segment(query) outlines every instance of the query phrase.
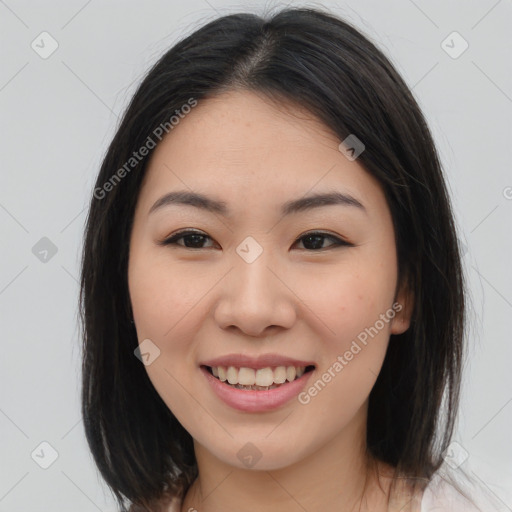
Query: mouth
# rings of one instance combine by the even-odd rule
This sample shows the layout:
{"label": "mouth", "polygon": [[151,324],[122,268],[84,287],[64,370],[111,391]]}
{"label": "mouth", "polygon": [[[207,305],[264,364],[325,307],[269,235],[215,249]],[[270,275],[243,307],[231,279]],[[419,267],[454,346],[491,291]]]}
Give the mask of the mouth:
{"label": "mouth", "polygon": [[312,372],[315,368],[315,365],[299,366],[281,366],[258,368],[227,366],[213,366],[201,365],[202,369],[207,372],[218,381],[232,388],[247,391],[268,391],[285,386],[299,379],[305,374]]}
{"label": "mouth", "polygon": [[316,366],[312,360],[302,360],[280,354],[265,353],[254,356],[242,353],[232,353],[199,362],[199,369],[205,378],[207,386],[224,404],[245,413],[269,413],[289,404],[304,388],[315,372]]}

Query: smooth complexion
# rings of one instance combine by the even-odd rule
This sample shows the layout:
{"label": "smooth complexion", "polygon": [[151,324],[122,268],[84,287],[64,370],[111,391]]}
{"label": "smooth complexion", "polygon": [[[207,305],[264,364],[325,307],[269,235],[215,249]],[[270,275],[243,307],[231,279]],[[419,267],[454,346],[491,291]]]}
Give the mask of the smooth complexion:
{"label": "smooth complexion", "polygon": [[[145,369],[159,395],[193,438],[199,474],[182,505],[183,512],[194,506],[199,512],[240,511],[349,511],[358,509],[365,480],[365,452],[368,397],[381,368],[391,334],[403,333],[409,326],[412,300],[403,286],[397,291],[397,263],[394,232],[390,212],[379,183],[356,161],[350,161],[337,149],[341,141],[320,122],[297,106],[276,104],[254,92],[236,91],[203,100],[158,145],[149,164],[137,205],[130,242],[129,287],[139,343],[148,338],[160,349],[160,355]],[[236,352],[256,356],[269,353],[316,362],[314,381],[342,355],[361,331],[371,326],[397,301],[404,307],[307,406],[294,399],[274,410],[254,414],[231,408],[212,391],[200,369],[199,362]],[[177,190],[199,193],[226,204],[227,215],[173,202],[150,211],[161,196]],[[326,205],[282,215],[283,204],[315,194],[332,192],[348,194],[365,208],[344,204]],[[386,496],[371,478],[360,510],[386,511]],[[249,264],[235,250],[250,235],[264,251]],[[250,442],[262,456],[254,466],[249,469],[236,454]],[[184,237],[171,246],[160,243],[182,230],[198,231],[204,238]],[[316,242],[304,236],[318,230],[326,234]],[[339,246],[329,235],[348,243]],[[380,465],[382,476],[391,468]],[[388,479],[380,481],[386,491]]]}

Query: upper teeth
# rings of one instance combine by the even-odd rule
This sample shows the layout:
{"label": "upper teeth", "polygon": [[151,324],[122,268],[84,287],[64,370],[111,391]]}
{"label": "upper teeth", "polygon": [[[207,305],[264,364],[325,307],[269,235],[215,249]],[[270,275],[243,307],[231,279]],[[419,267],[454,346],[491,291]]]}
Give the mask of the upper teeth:
{"label": "upper teeth", "polygon": [[255,369],[245,367],[237,368],[232,366],[226,367],[219,366],[217,367],[212,367],[212,373],[222,381],[226,381],[230,384],[236,385],[237,384],[249,386],[255,385],[260,386],[270,386],[273,384],[283,384],[286,380],[291,381],[303,375],[305,371],[305,367],[281,366],[274,368],[268,367],[255,370]]}

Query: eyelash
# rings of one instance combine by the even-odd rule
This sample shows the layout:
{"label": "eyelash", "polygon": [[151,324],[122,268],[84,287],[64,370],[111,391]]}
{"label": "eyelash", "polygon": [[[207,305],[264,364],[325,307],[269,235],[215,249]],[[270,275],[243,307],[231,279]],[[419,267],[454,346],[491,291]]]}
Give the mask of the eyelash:
{"label": "eyelash", "polygon": [[[314,249],[302,249],[311,252],[317,252],[342,246],[351,246],[355,245],[340,238],[325,232],[317,231],[313,231],[305,234],[298,238],[294,243],[294,244],[305,238],[312,236],[318,236],[329,239],[336,242],[333,245],[326,248]],[[165,246],[172,245],[177,245],[189,250],[200,250],[205,248],[198,247],[200,248],[187,247],[181,244],[175,243],[188,235],[199,235],[205,238],[212,238],[200,231],[185,230],[176,233],[170,237],[164,240],[159,242],[159,245]]]}

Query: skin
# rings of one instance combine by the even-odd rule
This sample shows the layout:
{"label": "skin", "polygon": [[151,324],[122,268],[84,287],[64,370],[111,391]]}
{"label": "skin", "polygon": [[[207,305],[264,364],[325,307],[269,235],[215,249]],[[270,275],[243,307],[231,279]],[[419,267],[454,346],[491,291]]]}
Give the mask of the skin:
{"label": "skin", "polygon": [[[381,368],[391,334],[403,333],[409,326],[412,297],[403,286],[397,292],[397,260],[391,215],[379,182],[356,161],[350,161],[338,148],[341,141],[321,122],[297,106],[277,104],[254,92],[233,91],[202,101],[162,140],[153,153],[139,196],[131,235],[128,283],[139,343],[148,338],[160,349],[160,355],[145,369],[159,395],[193,438],[199,474],[182,504],[181,511],[217,512],[223,510],[255,511],[352,510],[386,510],[389,467],[379,464],[382,490],[374,476],[368,476],[366,492],[361,504],[365,475],[365,446],[368,397]],[[230,408],[216,397],[198,368],[201,361],[230,353],[262,354],[271,352],[315,362],[316,368],[308,383],[312,384],[348,350],[358,334],[374,324],[397,301],[402,307],[331,381],[305,405],[294,399],[272,412],[246,413]],[[232,213],[228,218],[190,206],[173,204],[148,214],[155,201],[168,192],[182,189],[202,193],[225,202]],[[352,194],[367,210],[333,204],[282,217],[279,212],[282,203],[313,193],[335,191]],[[186,227],[208,235],[193,248],[184,247],[189,237],[167,246],[157,244]],[[264,250],[254,262],[248,264],[235,250],[248,235],[254,238]],[[236,454],[249,441],[263,454],[255,466],[247,469]],[[319,240],[320,250],[302,237],[310,231],[324,231],[354,245],[338,246],[328,237]]]}

